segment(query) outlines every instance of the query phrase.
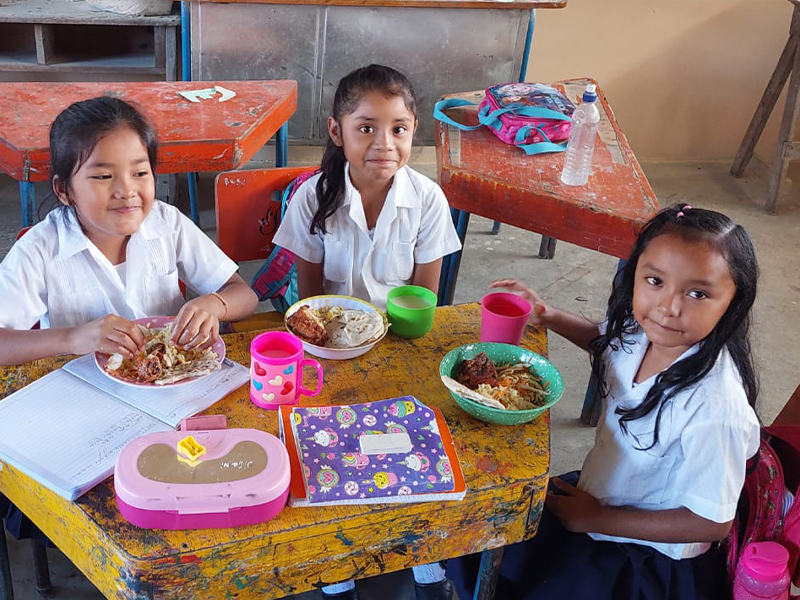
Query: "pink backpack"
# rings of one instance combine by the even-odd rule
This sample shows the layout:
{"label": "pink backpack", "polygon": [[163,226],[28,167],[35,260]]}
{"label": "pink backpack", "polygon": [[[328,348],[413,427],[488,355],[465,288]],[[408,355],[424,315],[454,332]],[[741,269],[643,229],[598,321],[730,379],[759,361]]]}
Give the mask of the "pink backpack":
{"label": "pink backpack", "polygon": [[448,108],[475,104],[464,99],[452,98],[438,101],[434,108],[434,117],[439,120],[462,130],[475,130],[484,125],[490,128],[495,135],[505,143],[519,147],[529,155],[550,152],[565,151],[571,124],[571,116],[576,108],[569,99],[553,87],[539,83],[518,82],[494,85],[486,88],[484,98],[479,106],[478,115],[479,125],[469,126],[456,122],[442,112]]}
{"label": "pink backpack", "polygon": [[[733,526],[729,535],[726,539],[728,572],[732,582],[741,549],[753,541],[775,541],[781,543],[789,552],[789,572],[793,575],[797,574],[800,551],[800,462],[800,425],[775,425],[763,429],[760,447],[756,455],[748,461],[746,478]],[[785,486],[795,495],[795,501],[782,519]]]}

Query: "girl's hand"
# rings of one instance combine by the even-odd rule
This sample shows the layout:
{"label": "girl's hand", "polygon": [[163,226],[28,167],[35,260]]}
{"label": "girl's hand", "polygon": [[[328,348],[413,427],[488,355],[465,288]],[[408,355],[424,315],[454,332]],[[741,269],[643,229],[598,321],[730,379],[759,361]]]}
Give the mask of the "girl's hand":
{"label": "girl's hand", "polygon": [[597,524],[603,514],[603,506],[591,495],[563,481],[557,477],[553,477],[550,482],[564,494],[548,492],[545,502],[548,509],[558,517],[565,529],[572,532],[583,533],[598,531]]}
{"label": "girl's hand", "polygon": [[215,313],[221,305],[220,301],[212,295],[203,295],[187,302],[180,310],[173,324],[173,329],[170,341],[178,346],[188,349],[197,348],[201,350],[209,347],[219,338],[219,320]]}
{"label": "girl's hand", "polygon": [[547,314],[549,308],[538,294],[526,286],[516,279],[504,279],[493,282],[490,286],[492,288],[505,288],[520,295],[531,303],[532,307],[531,313],[528,320],[531,324],[544,327]]}
{"label": "girl's hand", "polygon": [[130,358],[143,349],[145,342],[144,336],[136,323],[116,315],[109,315],[74,328],[71,337],[71,348],[74,353],[83,354],[96,351],[109,354],[118,353],[124,357]]}

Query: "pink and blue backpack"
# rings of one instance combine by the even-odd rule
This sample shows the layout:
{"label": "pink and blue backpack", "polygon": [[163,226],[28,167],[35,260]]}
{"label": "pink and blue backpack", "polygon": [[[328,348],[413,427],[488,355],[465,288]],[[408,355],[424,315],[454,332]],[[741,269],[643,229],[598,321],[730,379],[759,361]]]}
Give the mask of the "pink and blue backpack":
{"label": "pink and blue backpack", "polygon": [[[773,541],[781,543],[789,552],[789,574],[796,574],[800,557],[800,481],[800,425],[774,425],[763,429],[759,451],[748,461],[744,487],[730,534],[726,539],[728,572],[732,582],[741,550],[750,542]],[[787,510],[784,504],[790,497],[785,493],[787,489],[794,494],[794,501]]]}
{"label": "pink and blue backpack", "polygon": [[494,85],[487,88],[478,110],[479,125],[471,126],[458,123],[444,113],[447,108],[474,105],[471,101],[458,98],[451,98],[438,101],[434,108],[434,118],[464,131],[476,130],[485,124],[502,142],[519,147],[529,155],[564,151],[569,137],[571,117],[576,107],[566,96],[553,87],[539,83],[518,82]]}
{"label": "pink and blue backpack", "polygon": [[[254,277],[250,285],[256,293],[260,301],[269,299],[275,310],[283,314],[293,304],[299,300],[297,285],[297,275],[294,255],[291,251],[276,245]],[[296,177],[283,192],[281,198],[280,223],[283,219],[287,207],[294,194],[301,184],[318,173],[318,170],[311,170]]]}

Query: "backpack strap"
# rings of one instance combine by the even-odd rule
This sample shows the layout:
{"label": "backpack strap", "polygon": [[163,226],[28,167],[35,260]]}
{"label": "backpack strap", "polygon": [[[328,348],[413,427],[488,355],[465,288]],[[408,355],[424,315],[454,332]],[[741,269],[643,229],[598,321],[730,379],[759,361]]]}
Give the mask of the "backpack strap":
{"label": "backpack strap", "polygon": [[457,122],[445,114],[443,111],[449,108],[464,106],[478,106],[474,103],[463,99],[453,98],[436,101],[434,107],[433,116],[436,119],[464,131],[471,131],[479,129],[484,124],[480,122],[474,126],[470,126],[463,124]]}
{"label": "backpack strap", "polygon": [[[269,299],[275,308],[282,313],[289,307],[289,300],[297,300],[296,270],[295,257],[292,252],[279,246],[275,246],[258,271],[254,276],[251,283],[251,287],[256,293],[260,301]],[[296,177],[284,190],[281,197],[280,221],[282,221],[288,204],[301,184],[318,173],[317,169],[311,169]]]}

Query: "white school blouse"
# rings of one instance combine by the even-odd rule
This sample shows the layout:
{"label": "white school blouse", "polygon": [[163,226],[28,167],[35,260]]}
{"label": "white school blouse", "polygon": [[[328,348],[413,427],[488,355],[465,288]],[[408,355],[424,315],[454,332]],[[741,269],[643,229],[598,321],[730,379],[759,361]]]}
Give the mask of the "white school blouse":
{"label": "white school blouse", "polygon": [[176,314],[185,301],[179,289],[179,279],[201,294],[218,290],[237,270],[237,266],[190,220],[174,207],[155,200],[151,210],[127,244],[124,277],[83,233],[73,211],[55,210],[17,241],[0,265],[0,328],[29,329],[39,320],[42,327],[68,327],[80,325],[109,314],[116,314],[129,319]]}
{"label": "white school blouse", "polygon": [[[585,459],[578,486],[606,505],[635,507],[648,510],[663,510],[684,507],[704,518],[720,523],[733,519],[744,481],[746,460],[758,451],[761,429],[755,413],[749,405],[737,370],[727,350],[723,350],[709,374],[694,386],[673,397],[664,408],[659,427],[659,442],[650,450],[637,450],[636,445],[646,447],[651,444],[657,408],[644,418],[627,422],[628,435],[621,430],[615,409],[619,406],[630,408],[640,403],[654,383],[656,375],[638,384],[632,383],[649,343],[641,328],[621,349],[607,351],[605,365],[609,396],[603,400],[603,408],[596,432],[595,445]],[[636,543],[650,546],[674,559],[692,558],[709,550],[710,543],[661,543],[590,533],[592,539]],[[695,345],[684,353],[678,360],[696,353],[700,345]]]}
{"label": "white school blouse", "polygon": [[428,178],[405,165],[396,174],[372,235],[368,229],[360,195],[349,180],[349,164],[345,169],[345,195],[342,206],[326,221],[327,233],[310,233],[309,228],[317,206],[316,184],[320,175],[314,176],[299,187],[289,206],[273,242],[309,262],[323,264],[323,289],[326,294],[338,294],[359,297],[385,310],[387,293],[394,287],[411,282],[415,264],[427,264],[460,249],[461,245],[452,222],[447,201],[440,187]]}

